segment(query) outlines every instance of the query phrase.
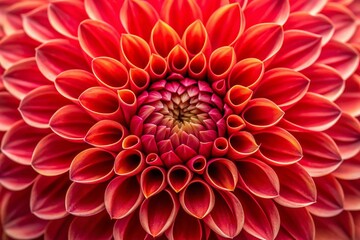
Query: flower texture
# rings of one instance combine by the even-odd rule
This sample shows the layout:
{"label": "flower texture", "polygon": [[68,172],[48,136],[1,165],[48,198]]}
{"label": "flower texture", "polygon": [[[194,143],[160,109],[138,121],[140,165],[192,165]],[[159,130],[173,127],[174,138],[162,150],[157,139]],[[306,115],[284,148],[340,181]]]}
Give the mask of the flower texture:
{"label": "flower texture", "polygon": [[109,239],[137,240],[146,239],[194,240],[219,239],[360,239],[360,78],[359,61],[360,39],[360,0],[67,0],[0,0],[0,135],[1,143],[0,166],[0,236],[4,239]]}

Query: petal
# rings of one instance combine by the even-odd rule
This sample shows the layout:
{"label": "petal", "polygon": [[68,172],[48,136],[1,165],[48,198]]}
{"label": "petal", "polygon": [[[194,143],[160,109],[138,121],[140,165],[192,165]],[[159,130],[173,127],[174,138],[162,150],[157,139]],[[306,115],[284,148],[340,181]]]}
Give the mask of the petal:
{"label": "petal", "polygon": [[236,160],[238,160],[244,157],[249,156],[256,152],[259,148],[259,145],[256,143],[254,138],[252,134],[248,132],[244,131],[239,131],[241,132],[236,132],[232,134],[229,138],[229,148],[227,156],[231,159]]}
{"label": "petal", "polygon": [[247,58],[238,62],[233,66],[231,71],[230,72],[227,81],[227,85],[229,89],[235,85],[241,85],[249,88],[252,89],[257,86],[257,85],[262,78],[264,73],[264,69],[265,69],[263,62],[255,58]]}
{"label": "petal", "polygon": [[206,159],[204,156],[200,155],[199,155],[192,158],[188,161],[187,161],[186,165],[188,166],[190,170],[196,173],[201,174],[205,171],[206,165]]}
{"label": "petal", "polygon": [[291,12],[295,12],[299,11],[299,12],[303,11],[304,12],[308,12],[311,14],[315,14],[319,12],[327,3],[327,1],[325,0],[315,0],[311,1],[303,0],[289,0],[290,4]]}
{"label": "petal", "polygon": [[280,49],[270,63],[270,67],[284,67],[293,69],[296,71],[302,70],[309,66],[315,62],[319,56],[321,52],[321,36],[315,34],[300,30],[289,30],[284,33],[284,40],[283,44]]}
{"label": "petal", "polygon": [[57,75],[62,72],[66,70],[73,69],[81,69],[88,70],[88,65],[85,61],[79,45],[69,40],[61,39],[56,39],[48,41],[41,45],[36,49],[36,61],[39,69],[42,74],[49,80],[54,81]]}
{"label": "petal", "polygon": [[224,102],[227,103],[230,108],[235,112],[233,113],[239,114],[247,104],[250,99],[252,98],[253,92],[252,90],[246,87],[244,87],[240,85],[234,85],[234,86],[230,88],[226,94]]}
{"label": "petal", "polygon": [[147,198],[159,193],[160,192],[165,188],[167,184],[166,177],[166,172],[163,168],[156,166],[150,166],[145,169],[141,174],[140,180],[140,184],[143,195]]}
{"label": "petal", "polygon": [[223,137],[219,137],[215,139],[214,142],[212,150],[212,156],[216,157],[220,157],[224,156],[227,152],[229,148],[229,144],[227,139]]}
{"label": "petal", "polygon": [[[78,216],[92,216],[100,212],[104,209],[104,194],[107,182],[103,183],[91,184],[84,184],[73,182],[68,189],[65,199],[65,203],[66,211],[73,215]],[[91,218],[83,218],[86,219],[93,219]]]}
{"label": "petal", "polygon": [[302,74],[296,71],[290,69],[282,68],[276,68],[270,70],[266,72],[254,94],[254,97],[259,98],[264,98],[268,99],[272,101],[282,109],[285,110],[303,98],[307,91],[309,87],[310,80]]}
{"label": "petal", "polygon": [[107,151],[96,148],[90,148],[81,152],[77,155],[75,157],[71,163],[69,171],[69,178],[74,182],[90,184],[102,182],[106,181],[113,176],[113,171],[114,155]]}
{"label": "petal", "polygon": [[320,132],[315,134],[312,132],[293,132],[294,137],[298,140],[302,148],[303,152],[303,157],[299,163],[312,177],[317,177],[326,175],[332,172],[339,167],[342,162],[343,162],[338,148],[335,142],[326,134]]}
{"label": "petal", "polygon": [[123,34],[121,37],[120,42],[121,52],[122,56],[127,63],[132,67],[138,67],[144,69],[149,65],[151,51],[149,46],[145,40],[135,35],[127,34]]}
{"label": "petal", "polygon": [[21,119],[21,117],[18,112],[19,100],[15,98],[9,93],[5,91],[1,91],[3,92],[0,92],[0,131],[5,131],[11,128],[12,125],[16,122]]}
{"label": "petal", "polygon": [[283,43],[284,37],[284,33],[283,29],[280,25],[272,23],[264,23],[262,24],[258,24],[251,27],[244,32],[240,38],[236,43],[234,47],[236,54],[238,60],[248,58],[256,58],[262,61],[266,61],[276,54],[280,49]]}
{"label": "petal", "polygon": [[241,117],[235,114],[232,114],[228,116],[226,120],[227,130],[228,134],[230,135],[234,133],[238,132],[244,128],[245,127],[245,123]]}
{"label": "petal", "polygon": [[195,240],[202,239],[202,228],[201,224],[199,220],[186,213],[186,212],[181,209],[180,209],[178,213],[172,226],[167,230],[166,235],[169,240],[176,240],[180,239]]}
{"label": "petal", "polygon": [[316,131],[323,131],[333,126],[339,119],[341,115],[341,111],[338,106],[324,97],[320,95],[312,93],[307,93],[304,97],[291,108],[287,110],[283,119],[288,129],[298,129]]}
{"label": "petal", "polygon": [[112,219],[121,219],[127,216],[137,209],[142,202],[144,197],[140,188],[140,185],[136,177],[124,177],[120,176],[113,179],[109,184],[106,189],[105,194],[105,206],[107,211]]}
{"label": "petal", "polygon": [[293,164],[291,165],[278,167],[272,166],[279,178],[280,184],[280,188],[279,197],[275,198],[275,201],[281,205],[288,208],[298,208],[310,205],[316,201],[317,192],[315,184],[313,180],[307,172],[298,164]]}
{"label": "petal", "polygon": [[93,58],[101,56],[107,56],[112,58],[119,59],[119,55],[120,45],[119,47],[120,36],[116,30],[110,25],[99,21],[93,20],[85,20],[80,23],[78,30],[79,43],[82,48],[89,56]]}
{"label": "petal", "polygon": [[[302,157],[302,150],[301,146],[294,136],[284,129],[277,127],[272,127],[267,129],[254,133],[254,137],[256,141],[260,146],[259,155],[270,164],[279,165],[287,165],[295,163],[299,161]],[[278,147],[281,146],[281,148]]]}
{"label": "petal", "polygon": [[51,221],[50,221],[45,230],[44,235],[44,240],[59,240],[66,239],[68,236],[68,230],[73,218],[71,215],[67,216],[67,217]]}
{"label": "petal", "polygon": [[120,20],[123,25],[125,30],[129,33],[139,36],[147,41],[148,41],[150,37],[151,31],[153,27],[159,18],[158,14],[151,4],[145,1],[133,0],[125,0],[120,11]]}
{"label": "petal", "polygon": [[261,198],[272,198],[278,196],[279,194],[280,185],[279,180],[275,172],[271,167],[259,160],[254,158],[245,158],[240,161],[236,162],[236,164],[239,174],[239,183],[247,189],[253,194]]}
{"label": "petal", "polygon": [[147,89],[150,83],[150,77],[148,73],[145,70],[137,68],[131,68],[129,72],[130,78],[130,89],[137,95]]}
{"label": "petal", "polygon": [[152,54],[150,57],[149,69],[148,70],[151,79],[162,79],[164,78],[166,74],[168,69],[166,60],[160,56],[155,54]]}
{"label": "petal", "polygon": [[[64,139],[53,133],[51,133],[40,140],[36,146],[33,152],[31,162],[32,167],[40,174],[46,176],[54,176],[59,175],[68,171],[70,166],[71,162],[76,155],[83,150],[89,146],[83,143],[76,143],[68,141]],[[61,149],[58,147],[61,146]]]}
{"label": "petal", "polygon": [[210,79],[209,79],[211,82],[222,79],[225,79],[235,64],[236,60],[236,58],[234,50],[232,47],[224,46],[226,47],[221,47],[212,52],[212,53],[209,60],[209,70],[208,75]]}
{"label": "petal", "polygon": [[229,4],[219,8],[212,14],[206,24],[206,28],[208,33],[212,48],[216,49],[222,46],[228,46],[233,44],[237,40],[244,30],[245,24],[245,20],[243,12],[239,4],[234,2],[233,4]]}
{"label": "petal", "polygon": [[167,59],[167,64],[169,69],[173,72],[181,74],[185,74],[187,71],[187,70],[189,63],[189,57],[185,49],[179,45],[176,45],[170,52]]}
{"label": "petal", "polygon": [[360,114],[360,95],[359,97],[358,93],[360,90],[360,76],[356,74],[353,74],[352,76],[345,81],[345,88],[341,95],[340,96],[336,101],[335,103],[341,108],[343,112],[347,113],[353,116],[359,116]]}
{"label": "petal", "polygon": [[339,168],[336,169],[333,173],[334,176],[340,179],[342,179],[351,180],[360,178],[360,151],[357,155],[352,158],[348,159],[345,160],[347,161],[343,161]]}
{"label": "petal", "polygon": [[205,22],[206,23],[211,14],[222,6],[228,3],[230,1],[218,0],[214,0],[210,1],[204,0],[196,0],[196,1],[200,8],[202,12],[203,18],[203,22]]}
{"label": "petal", "polygon": [[122,150],[116,157],[114,165],[114,170],[117,175],[124,176],[131,176],[136,175],[136,174],[141,172],[145,166],[145,158],[143,154],[143,153],[138,150],[132,149],[128,149],[126,150]]}
{"label": "petal", "polygon": [[202,22],[203,21],[197,20],[191,24],[187,27],[182,37],[182,41],[185,48],[186,49],[190,56],[194,56],[200,53],[206,53],[209,51],[210,47],[208,36],[206,29]]}
{"label": "petal", "polygon": [[227,159],[223,158],[216,158],[218,159],[213,159],[207,163],[207,167],[206,168],[204,177],[207,182],[212,186],[218,189],[228,191],[233,191],[235,188],[238,181],[238,172],[235,164],[231,161]]}
{"label": "petal", "polygon": [[139,212],[137,209],[134,213],[122,219],[117,220],[115,223],[113,230],[113,236],[115,240],[132,239],[144,239],[147,234],[143,228],[140,223],[139,216]]}
{"label": "petal", "polygon": [[151,34],[150,46],[156,53],[165,58],[167,57],[169,53],[180,41],[180,39],[178,35],[174,29],[166,23],[160,20],[159,20],[152,29]]}
{"label": "petal", "polygon": [[356,211],[360,210],[360,191],[358,188],[359,183],[359,179],[355,180],[339,180],[342,189],[344,193],[344,209],[350,211]]}
{"label": "petal", "polygon": [[192,178],[193,174],[186,166],[180,165],[174,165],[168,170],[167,175],[167,181],[170,187],[177,193],[181,191],[188,185]]}

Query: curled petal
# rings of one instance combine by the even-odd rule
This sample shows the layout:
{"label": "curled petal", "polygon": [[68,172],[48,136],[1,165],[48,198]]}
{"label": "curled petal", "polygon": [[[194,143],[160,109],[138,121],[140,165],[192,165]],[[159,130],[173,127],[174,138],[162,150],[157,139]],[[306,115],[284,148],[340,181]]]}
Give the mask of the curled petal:
{"label": "curled petal", "polygon": [[308,90],[310,81],[307,77],[300,73],[290,69],[280,68],[276,68],[270,70],[266,72],[254,94],[254,97],[259,98],[264,98],[268,99],[272,101],[282,109],[286,109],[290,107],[303,98],[307,91]]}
{"label": "curled petal", "polygon": [[360,79],[359,75],[355,74],[352,75],[352,76],[345,81],[345,87],[344,91],[336,101],[336,104],[341,108],[343,112],[347,113],[353,116],[359,116],[360,114],[360,96],[357,94],[360,90]]}
{"label": "curled petal", "polygon": [[44,235],[44,240],[60,240],[68,238],[68,230],[73,218],[70,214],[69,216],[55,220],[50,221],[45,230]]}
{"label": "curled petal", "polygon": [[233,44],[239,37],[243,33],[245,25],[245,20],[243,12],[239,3],[232,3],[234,4],[229,4],[221,7],[214,12],[210,17],[206,24],[206,28],[208,33],[212,48],[216,49],[222,46],[228,46]]}
{"label": "curled petal", "polygon": [[148,198],[164,190],[167,184],[166,177],[166,172],[163,168],[156,166],[150,166],[145,169],[141,174],[140,180],[140,184],[143,195],[147,198]]}
{"label": "curled petal", "polygon": [[236,86],[231,87],[226,94],[225,99],[225,101],[234,112],[234,113],[239,114],[247,104],[252,97],[253,93],[254,92],[250,89],[239,85],[234,85]]}
{"label": "curled petal", "polygon": [[[35,89],[40,86],[48,85],[52,83],[46,79],[39,70],[36,64],[35,58],[28,58],[23,60],[22,60],[12,66],[5,71],[2,77],[2,80],[5,87],[13,96],[19,99],[23,99],[31,90]],[[27,76],[31,75],[30,80]]]}
{"label": "curled petal", "polygon": [[148,87],[150,83],[150,77],[148,73],[145,70],[137,68],[131,68],[129,72],[130,78],[130,88],[136,95],[141,92],[148,88]]}
{"label": "curled petal", "polygon": [[69,103],[69,101],[61,96],[56,90],[53,86],[43,86],[30,91],[21,102],[19,106],[19,110],[25,122],[31,126],[39,128],[48,128],[50,119],[55,112],[60,108]]}
{"label": "curled petal", "polygon": [[49,124],[51,129],[58,135],[66,139],[78,141],[82,141],[88,131],[94,124],[95,120],[90,117],[83,109],[75,105],[67,105],[57,110],[51,118]]}
{"label": "curled petal", "polygon": [[[123,34],[121,37],[120,42],[121,52],[122,56],[127,63],[128,64],[132,67],[138,67],[144,69],[149,65],[151,51],[149,46],[145,40],[135,35],[127,34]],[[130,0],[133,1],[135,0]]]}
{"label": "curled petal", "polygon": [[[285,0],[274,1],[268,0],[254,0],[249,3],[244,12],[246,20],[246,26],[250,26],[254,25],[258,23],[262,23],[273,22],[281,25],[285,23],[288,18],[290,10],[290,6],[289,1]],[[259,17],[259,13],[261,13],[260,15]]]}
{"label": "curled petal", "polygon": [[316,177],[323,176],[332,172],[340,166],[343,161],[338,148],[336,144],[333,139],[326,134],[320,132],[315,134],[310,132],[295,132],[292,133],[299,142],[302,148],[303,152],[303,157],[299,163],[312,177]]}
{"label": "curled petal", "polygon": [[236,164],[239,174],[239,182],[243,185],[253,194],[259,197],[264,198],[273,198],[279,195],[280,185],[279,180],[274,170],[269,166],[265,163],[257,159],[253,158],[245,158],[240,161],[236,162]]}
{"label": "curled petal", "polygon": [[205,55],[202,53],[196,55],[190,60],[189,64],[189,67],[188,72],[190,77],[196,79],[201,79],[205,77],[207,73],[207,61]]}
{"label": "curled petal", "polygon": [[[254,137],[256,141],[260,146],[259,155],[264,159],[271,164],[280,165],[287,165],[292,164],[297,162],[301,159],[303,155],[301,146],[294,136],[285,130],[281,128],[277,127],[272,127],[255,133]],[[277,146],[283,146],[280,148]]]}
{"label": "curled petal", "polygon": [[232,114],[228,116],[226,120],[227,131],[230,136],[232,134],[238,132],[244,128],[245,127],[245,123],[243,119],[239,116],[235,114]]}
{"label": "curled petal", "polygon": [[148,165],[153,166],[163,166],[163,163],[161,159],[158,155],[159,154],[153,153],[149,153],[151,154],[148,154],[145,160]]}
{"label": "curled petal", "polygon": [[231,161],[227,159],[221,158],[210,160],[207,164],[204,177],[209,184],[214,187],[221,190],[232,191],[234,190],[238,181],[238,171],[235,164]]}
{"label": "curled petal", "polygon": [[270,63],[270,67],[284,67],[293,69],[296,71],[302,70],[309,66],[315,62],[319,56],[321,52],[321,36],[315,34],[300,30],[289,30],[284,33],[284,40],[283,44],[280,49],[274,57]]}
{"label": "curled petal", "polygon": [[240,132],[236,132],[232,134],[229,138],[228,143],[229,141],[229,148],[227,156],[231,159],[236,160],[238,160],[244,157],[251,155],[256,152],[259,148],[258,144],[256,143],[254,138],[252,134],[248,132],[242,131]]}
{"label": "curled petal", "polygon": [[206,165],[206,159],[204,156],[200,155],[199,155],[192,158],[188,161],[187,161],[186,165],[188,166],[190,170],[196,173],[201,174],[205,171]]}
{"label": "curled petal", "polygon": [[120,176],[115,178],[110,182],[105,191],[105,206],[107,211],[112,219],[121,219],[127,216],[133,212],[140,205],[144,198],[144,197],[140,188],[140,185],[136,177],[124,177]]}
{"label": "curled petal", "polygon": [[355,179],[357,180],[339,180],[342,189],[344,193],[344,203],[343,208],[348,211],[359,211],[360,209],[360,191],[358,188],[359,183],[359,179]]}
{"label": "curled petal", "polygon": [[[92,218],[86,217],[75,217],[71,223],[68,232],[68,240],[83,239],[91,239],[91,238],[95,239],[110,240],[112,239],[112,235],[113,223],[105,211],[97,214],[91,217]],[[83,227],[86,226],[86,228]]]}
{"label": "curled petal", "polygon": [[160,56],[155,54],[152,54],[150,57],[149,69],[148,70],[151,79],[160,79],[164,78],[166,74],[168,69],[166,60]]}
{"label": "curled petal", "polygon": [[73,182],[68,189],[65,199],[65,203],[66,211],[76,216],[92,216],[100,212],[104,209],[104,194],[107,182],[103,183],[91,184],[84,184]]}
{"label": "curled petal", "polygon": [[80,95],[87,89],[93,87],[97,85],[97,81],[94,75],[86,71],[78,69],[73,69],[62,72],[56,77],[55,82],[55,87],[58,93],[59,93],[64,97],[74,102],[77,102]]}
{"label": "curled petal", "polygon": [[209,61],[209,70],[208,75],[210,79],[210,81],[214,81],[222,79],[225,79],[231,70],[234,65],[236,61],[236,58],[234,50],[232,47],[224,46],[226,47],[221,47],[215,50],[211,55]]}
{"label": "curled petal", "polygon": [[16,122],[21,119],[21,117],[17,109],[19,105],[19,100],[15,98],[9,93],[5,91],[1,91],[3,92],[0,92],[0,131],[5,131],[11,128],[12,125]]}
{"label": "curled petal", "polygon": [[115,173],[121,176],[132,176],[142,171],[145,166],[145,159],[143,153],[138,150],[132,149],[128,149],[120,152],[116,157],[114,165],[114,169]]}
{"label": "curled petal", "polygon": [[182,165],[174,165],[168,170],[167,175],[167,181],[170,187],[177,193],[184,189],[189,183],[191,181],[193,174],[186,166]]}
{"label": "curled petal", "polygon": [[67,174],[57,176],[53,177],[39,176],[34,183],[32,187],[30,199],[30,208],[32,213],[38,217],[43,219],[47,219],[51,220],[65,217],[68,213],[66,211],[64,203],[65,199],[66,192],[71,183],[68,178]]}
{"label": "curled petal", "polygon": [[84,183],[90,183],[88,184],[103,182],[107,180],[113,176],[113,168],[114,158],[113,154],[107,151],[96,148],[90,148],[81,152],[75,157],[71,163],[69,171],[69,177],[73,182]]}
{"label": "curled petal", "polygon": [[220,157],[226,155],[227,152],[229,148],[229,144],[227,139],[223,137],[220,137],[216,139],[215,138],[212,150],[212,156],[216,157]]}
{"label": "curled petal", "polygon": [[145,1],[133,0],[125,0],[120,11],[120,20],[123,25],[125,30],[129,33],[139,36],[147,41],[148,41],[150,37],[151,31],[153,27],[159,18],[157,12],[150,3]]}
{"label": "curled petal", "polygon": [[141,141],[139,137],[135,135],[128,135],[123,139],[122,146],[123,149],[134,149],[141,150]]}
{"label": "curled petal", "polygon": [[35,148],[38,143],[49,131],[45,129],[34,128],[26,124],[24,121],[20,120],[12,125],[12,126],[5,134],[2,139],[1,146],[1,152],[14,161],[20,164],[26,165],[30,165],[33,152]]}
{"label": "curled petal", "polygon": [[181,45],[176,45],[170,52],[167,60],[168,68],[173,72],[181,74],[185,74],[187,71],[189,63],[189,57],[185,49],[180,46]]}
{"label": "curled petal", "polygon": [[306,171],[298,163],[286,166],[273,167],[279,179],[280,183],[280,188],[279,197],[275,198],[275,201],[283,206],[290,208],[298,208],[306,206],[313,204],[316,200],[317,194],[316,187],[314,181]]}
{"label": "curled petal", "polygon": [[[71,163],[73,159],[77,154],[89,146],[83,143],[76,143],[68,141],[64,139],[53,133],[52,133],[41,139],[34,150],[32,155],[31,164],[36,171],[42,175],[47,176],[52,176],[59,175],[68,171]],[[59,146],[61,146],[62,150],[59,150]]]}
{"label": "curled petal", "polygon": [[197,219],[188,214],[184,211],[181,208],[178,213],[172,226],[166,231],[166,235],[169,240],[185,239],[190,240],[195,240],[202,239],[203,234],[202,227],[200,220]]}
{"label": "curled petal", "polygon": [[121,115],[122,121],[124,121],[127,123],[129,123],[131,119],[135,114],[136,113],[138,104],[137,103],[137,98],[135,94],[135,93],[130,90],[124,89],[116,91],[118,92],[119,105],[122,113]]}
{"label": "curled petal", "polygon": [[63,35],[70,38],[77,38],[77,33],[78,27],[82,20],[88,18],[83,3],[77,1],[73,2],[61,1],[51,2],[48,7],[48,18],[50,22],[54,29]]}
{"label": "curled petal", "polygon": [[344,203],[344,193],[342,188],[340,184],[336,179],[336,178],[331,175],[327,175],[322,177],[317,178],[313,178],[316,185],[317,193],[317,198],[315,203],[306,208],[314,215],[321,217],[331,217],[337,215],[343,211]]}
{"label": "curled petal", "polygon": [[36,61],[39,69],[42,74],[49,80],[54,81],[57,75],[62,72],[66,70],[73,69],[81,69],[86,70],[88,69],[88,65],[83,57],[80,46],[76,43],[72,41],[63,39],[56,39],[45,42],[36,49]]}
{"label": "curled petal", "polygon": [[291,12],[298,12],[296,11],[303,12],[308,12],[311,14],[315,14],[319,12],[327,3],[327,1],[325,0],[315,0],[311,1],[303,0],[289,0]]}
{"label": "curled petal", "polygon": [[211,230],[222,237],[228,238],[232,238],[239,234],[244,224],[244,215],[243,208],[239,200],[233,193],[225,191],[214,191],[215,199],[215,204],[213,210],[206,217],[205,215],[204,221]]}
{"label": "curled petal", "polygon": [[[150,47],[158,54],[163,57],[166,58],[172,49],[180,42],[180,38],[174,29],[163,21],[159,20],[155,25],[152,30],[151,35]],[[166,39],[166,41],[163,40]]]}
{"label": "curled petal", "polygon": [[116,30],[110,25],[99,21],[93,20],[85,20],[79,25],[78,32],[79,43],[82,48],[89,56],[93,58],[101,56],[107,56],[112,58],[119,59],[119,46],[120,36]]}
{"label": "curled petal", "polygon": [[252,89],[257,86],[259,82],[262,78],[264,73],[264,69],[265,69],[263,62],[255,58],[247,58],[242,60],[235,64],[229,74],[229,76],[227,80],[227,85],[229,89],[235,85],[241,85],[249,88]]}
{"label": "curled petal", "polygon": [[280,49],[283,43],[284,39],[284,33],[283,29],[280,25],[272,23],[261,23],[253,26],[246,30],[234,46],[236,54],[238,60],[248,58],[256,58],[262,61],[266,61],[275,55]]}
{"label": "curled petal", "polygon": [[178,211],[179,205],[176,195],[172,191],[164,189],[165,190],[145,200],[142,204],[140,208],[139,214],[140,218],[140,222],[144,230],[149,234],[154,237],[158,236],[165,232],[171,225],[174,221]]}
{"label": "curled petal", "polygon": [[353,48],[346,44],[334,41],[331,41],[323,47],[320,55],[317,61],[318,63],[322,63],[327,65],[336,69],[345,80],[349,78],[353,74],[357,68],[359,63],[359,54]]}
{"label": "curled petal", "polygon": [[332,173],[335,177],[340,178],[338,179],[352,180],[360,178],[360,151],[357,155],[349,159],[346,159],[346,161],[343,161],[341,165]]}
{"label": "curled petal", "polygon": [[207,32],[204,25],[203,24],[200,20],[197,20],[188,26],[183,35],[182,40],[184,46],[190,56],[194,56],[199,54],[200,53],[207,53],[210,47]]}
{"label": "curled petal", "polygon": [[[139,212],[137,209],[135,212],[128,216],[122,219],[120,219],[116,221],[113,229],[113,236],[115,240],[132,239],[144,239],[148,235],[147,234],[143,228],[140,223],[139,216]],[[133,230],[136,229],[135,231]]]}

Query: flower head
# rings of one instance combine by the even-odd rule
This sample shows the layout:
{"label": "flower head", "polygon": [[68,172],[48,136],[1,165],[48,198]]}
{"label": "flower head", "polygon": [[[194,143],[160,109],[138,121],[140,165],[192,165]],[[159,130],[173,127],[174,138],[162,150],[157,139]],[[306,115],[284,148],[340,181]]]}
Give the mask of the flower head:
{"label": "flower head", "polygon": [[25,239],[164,239],[327,239],[331,236],[337,239],[360,239],[360,193],[358,189],[360,176],[360,123],[359,31],[360,3],[356,0],[330,1],[277,0],[213,0],[82,0],[60,1],[0,0],[0,136],[1,142],[0,165],[0,233],[4,238]]}

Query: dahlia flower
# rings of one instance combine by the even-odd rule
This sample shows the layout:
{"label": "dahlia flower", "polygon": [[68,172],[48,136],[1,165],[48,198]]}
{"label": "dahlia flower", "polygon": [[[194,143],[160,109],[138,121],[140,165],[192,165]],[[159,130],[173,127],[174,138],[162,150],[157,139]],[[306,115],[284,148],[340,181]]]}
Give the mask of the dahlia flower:
{"label": "dahlia flower", "polygon": [[360,40],[360,0],[66,0],[0,0],[0,235],[2,239],[121,239],[125,240],[158,239],[183,240],[232,239],[360,239],[360,73],[359,62]]}

